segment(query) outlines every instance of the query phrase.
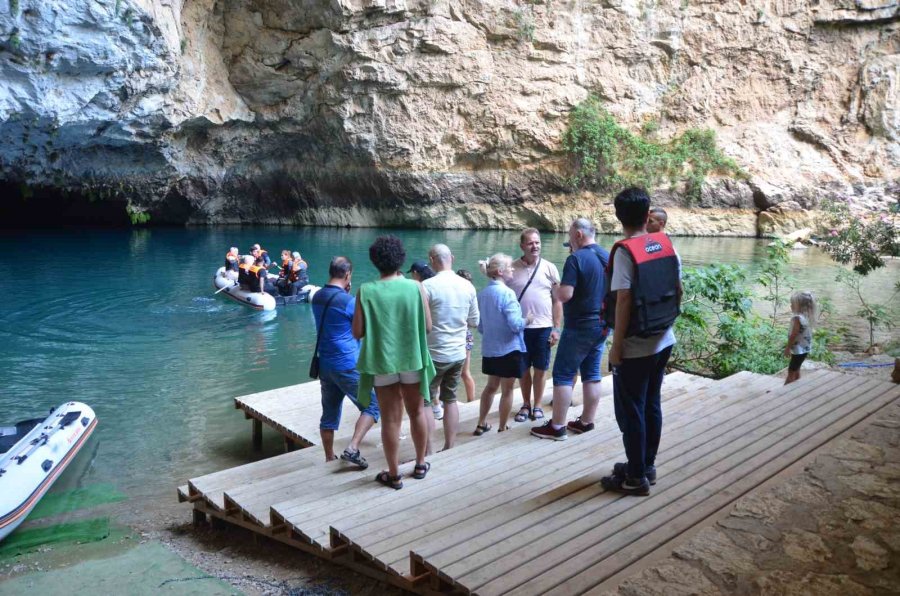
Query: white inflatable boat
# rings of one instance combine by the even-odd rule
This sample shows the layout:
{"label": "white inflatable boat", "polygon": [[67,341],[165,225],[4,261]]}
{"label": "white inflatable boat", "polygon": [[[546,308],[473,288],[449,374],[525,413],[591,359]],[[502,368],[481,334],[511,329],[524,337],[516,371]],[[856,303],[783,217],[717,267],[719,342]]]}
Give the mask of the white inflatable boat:
{"label": "white inflatable boat", "polygon": [[63,471],[76,456],[96,427],[97,419],[93,410],[87,405],[77,402],[68,402],[56,409],[45,419],[28,420],[9,427],[0,427],[0,541],[18,527]]}
{"label": "white inflatable boat", "polygon": [[253,292],[242,289],[237,282],[237,274],[232,272],[226,272],[225,267],[220,267],[217,271],[213,281],[216,288],[221,291],[217,293],[226,295],[234,300],[257,310],[269,311],[274,310],[276,306],[276,302],[274,297],[267,293]]}
{"label": "white inflatable boat", "polygon": [[[317,286],[311,285],[304,286],[296,296],[274,296],[268,293],[252,292],[242,289],[237,282],[237,274],[233,272],[226,272],[225,267],[219,267],[213,281],[220,294],[224,294],[237,301],[258,310],[267,311],[274,310],[276,306],[281,306],[309,302],[317,290],[321,289]],[[269,278],[273,280],[279,277],[269,273]]]}

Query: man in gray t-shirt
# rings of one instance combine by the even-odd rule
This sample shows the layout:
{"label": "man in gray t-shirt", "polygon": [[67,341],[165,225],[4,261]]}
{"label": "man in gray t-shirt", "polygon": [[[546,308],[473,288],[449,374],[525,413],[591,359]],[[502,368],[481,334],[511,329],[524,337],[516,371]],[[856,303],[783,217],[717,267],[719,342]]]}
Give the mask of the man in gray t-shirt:
{"label": "man in gray t-shirt", "polygon": [[[614,332],[609,361],[613,369],[615,414],[621,431],[628,462],[614,464],[612,475],[600,479],[605,489],[633,495],[648,495],[652,484],[656,482],[655,459],[661,437],[662,419],[660,392],[665,370],[675,339],[672,327],[681,300],[680,261],[665,233],[648,234],[646,229],[651,199],[643,189],[628,188],[617,195],[614,205],[626,238],[614,250],[611,260],[610,299],[607,306],[614,315]],[[642,272],[640,276],[635,274],[637,268]]]}

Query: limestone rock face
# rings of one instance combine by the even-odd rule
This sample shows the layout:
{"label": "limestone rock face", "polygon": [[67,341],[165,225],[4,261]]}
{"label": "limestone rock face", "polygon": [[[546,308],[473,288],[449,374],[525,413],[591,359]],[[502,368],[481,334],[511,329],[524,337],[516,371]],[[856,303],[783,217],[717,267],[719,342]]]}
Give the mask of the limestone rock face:
{"label": "limestone rock face", "polygon": [[[900,4],[886,0],[777,0],[762,7],[736,0],[536,0],[522,4],[485,0],[10,0],[0,14],[0,179],[48,188],[68,189],[126,203],[160,221],[297,223],[335,225],[426,225],[440,227],[565,227],[570,215],[607,211],[611,196],[574,193],[563,183],[570,172],[560,141],[570,110],[594,93],[621,122],[635,130],[652,119],[662,140],[692,127],[714,127],[724,151],[746,169],[748,180],[710,180],[679,226],[682,233],[740,234],[774,233],[810,223],[802,214],[826,198],[847,198],[868,208],[895,198],[900,171]],[[687,207],[678,189],[661,189],[658,202],[677,208]]]}

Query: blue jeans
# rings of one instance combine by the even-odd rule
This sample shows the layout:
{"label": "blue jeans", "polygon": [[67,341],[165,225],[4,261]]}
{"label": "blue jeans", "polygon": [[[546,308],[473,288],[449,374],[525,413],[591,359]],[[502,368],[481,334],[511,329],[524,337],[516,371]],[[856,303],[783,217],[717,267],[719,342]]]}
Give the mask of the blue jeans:
{"label": "blue jeans", "polygon": [[601,326],[599,322],[595,325],[576,327],[564,327],[558,345],[552,373],[554,386],[566,385],[574,386],[576,373],[580,373],[582,382],[592,382],[601,380],[601,368],[600,363],[608,331],[606,327]]}
{"label": "blue jeans", "polygon": [[662,417],[660,393],[666,366],[672,350],[671,346],[656,354],[641,358],[623,359],[621,364],[613,369],[614,381],[614,406],[617,422],[622,433],[624,446],[628,462],[628,477],[637,480],[645,477],[646,467],[654,465],[661,437]]}
{"label": "blue jeans", "polygon": [[338,430],[342,414],[342,405],[345,395],[359,409],[361,413],[369,415],[377,422],[379,418],[379,409],[374,389],[371,394],[371,400],[368,407],[363,408],[357,399],[359,379],[359,374],[355,369],[345,370],[335,370],[321,369],[319,376],[322,398],[322,415],[320,421],[320,430]]}

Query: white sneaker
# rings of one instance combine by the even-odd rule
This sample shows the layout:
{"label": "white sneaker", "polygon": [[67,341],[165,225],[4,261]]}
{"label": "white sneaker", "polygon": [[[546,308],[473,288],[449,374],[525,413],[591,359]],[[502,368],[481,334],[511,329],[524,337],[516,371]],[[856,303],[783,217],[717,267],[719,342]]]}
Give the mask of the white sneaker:
{"label": "white sneaker", "polygon": [[435,420],[442,420],[443,416],[443,411],[442,407],[440,403],[432,404],[432,410]]}

